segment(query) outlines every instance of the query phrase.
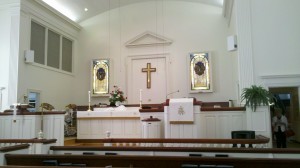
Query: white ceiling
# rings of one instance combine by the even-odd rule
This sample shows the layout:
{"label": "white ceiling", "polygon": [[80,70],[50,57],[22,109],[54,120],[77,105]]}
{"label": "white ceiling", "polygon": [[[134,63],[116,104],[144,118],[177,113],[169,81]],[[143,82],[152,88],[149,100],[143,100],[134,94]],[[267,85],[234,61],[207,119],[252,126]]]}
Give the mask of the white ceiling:
{"label": "white ceiling", "polygon": [[[158,1],[156,2],[171,1],[169,0],[36,0],[39,1],[43,1],[58,11],[72,20],[78,23],[89,18],[106,11],[110,9],[119,8],[117,7],[123,6],[134,3],[138,3],[148,1]],[[185,1],[203,3],[210,5],[221,7],[222,7],[223,3],[223,0],[176,0],[179,1]],[[84,8],[88,8],[88,11],[85,11]]]}

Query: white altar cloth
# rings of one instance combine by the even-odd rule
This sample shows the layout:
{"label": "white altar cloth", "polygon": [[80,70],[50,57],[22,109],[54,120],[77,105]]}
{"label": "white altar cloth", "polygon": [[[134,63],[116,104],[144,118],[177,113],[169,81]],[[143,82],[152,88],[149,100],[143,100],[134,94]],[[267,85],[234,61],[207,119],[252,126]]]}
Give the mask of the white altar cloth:
{"label": "white altar cloth", "polygon": [[189,121],[193,122],[194,121],[193,104],[193,98],[182,98],[178,99],[170,99],[169,105],[170,117],[169,121]]}
{"label": "white altar cloth", "polygon": [[132,107],[118,106],[120,107],[112,108],[113,107],[105,108],[94,108],[94,111],[78,111],[77,114],[77,118],[84,118],[101,117],[140,117],[139,108],[140,107]]}

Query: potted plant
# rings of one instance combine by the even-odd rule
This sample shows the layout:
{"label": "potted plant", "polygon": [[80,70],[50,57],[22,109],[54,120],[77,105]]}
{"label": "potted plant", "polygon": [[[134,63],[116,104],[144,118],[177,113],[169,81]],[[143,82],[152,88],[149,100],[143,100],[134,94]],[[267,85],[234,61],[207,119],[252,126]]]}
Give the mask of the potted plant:
{"label": "potted plant", "polygon": [[272,103],[274,99],[274,97],[269,91],[264,88],[260,86],[253,85],[249,88],[245,88],[243,89],[241,97],[242,101],[246,100],[245,105],[246,106],[251,107],[252,111],[255,112],[257,107],[257,106],[264,105],[268,105]]}

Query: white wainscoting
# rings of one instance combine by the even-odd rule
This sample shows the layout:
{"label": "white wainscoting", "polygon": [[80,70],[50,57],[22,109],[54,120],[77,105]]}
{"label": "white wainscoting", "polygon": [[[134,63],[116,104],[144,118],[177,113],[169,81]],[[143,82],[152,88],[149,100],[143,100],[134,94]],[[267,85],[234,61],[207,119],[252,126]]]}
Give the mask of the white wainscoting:
{"label": "white wainscoting", "polygon": [[110,138],[140,138],[141,136],[141,126],[140,119],[139,117],[135,118],[116,118],[112,117],[110,118],[106,118],[96,117],[98,118],[84,119],[78,119],[77,122],[77,138],[80,139],[99,139],[106,138],[107,136],[107,131],[111,132],[110,133]]}
{"label": "white wainscoting", "polygon": [[241,130],[245,130],[246,128],[246,123],[245,112],[241,111],[211,111],[205,112],[207,111],[201,111],[200,115],[199,132],[199,138],[203,138],[224,139],[222,138],[230,139],[231,137],[231,131]]}
{"label": "white wainscoting", "polygon": [[[27,139],[36,138],[38,134],[38,133],[41,129],[41,116],[39,115],[17,115],[16,118],[16,122],[13,121],[13,116],[11,115],[2,115],[0,118],[0,139]],[[64,114],[57,114],[53,115],[44,115],[44,127],[43,125],[44,138],[49,139],[57,139],[57,141],[55,145],[63,145],[64,143]]]}
{"label": "white wainscoting", "polygon": [[193,124],[170,124],[169,117],[170,113],[169,108],[169,106],[165,106],[164,109],[164,115],[165,133],[165,138],[200,138],[199,132],[200,128],[199,126],[200,122],[200,106],[194,106],[194,120]]}
{"label": "white wainscoting", "polygon": [[150,118],[151,115],[154,118],[158,118],[160,121],[161,119],[160,124],[160,138],[161,138],[165,137],[164,130],[164,113],[162,109],[162,112],[152,112],[140,113],[140,117],[141,121],[145,119]]}

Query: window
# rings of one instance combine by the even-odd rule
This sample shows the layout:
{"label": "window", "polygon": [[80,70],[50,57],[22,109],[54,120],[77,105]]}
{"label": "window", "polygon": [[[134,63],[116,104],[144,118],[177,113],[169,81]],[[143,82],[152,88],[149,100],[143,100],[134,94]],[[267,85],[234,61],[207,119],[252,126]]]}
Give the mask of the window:
{"label": "window", "polygon": [[72,72],[72,41],[64,37],[63,36],[62,58],[62,70],[70,72]]}
{"label": "window", "polygon": [[34,62],[40,64],[53,68],[61,70],[72,73],[73,51],[73,41],[67,38],[61,34],[54,31],[33,21],[31,21],[31,40],[30,44],[31,46],[31,50],[34,50],[35,54]]}
{"label": "window", "polygon": [[31,50],[34,50],[35,54],[34,62],[41,64],[45,64],[45,34],[46,30],[45,27],[41,26],[40,25],[35,23],[36,22],[31,22]]}

